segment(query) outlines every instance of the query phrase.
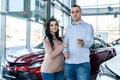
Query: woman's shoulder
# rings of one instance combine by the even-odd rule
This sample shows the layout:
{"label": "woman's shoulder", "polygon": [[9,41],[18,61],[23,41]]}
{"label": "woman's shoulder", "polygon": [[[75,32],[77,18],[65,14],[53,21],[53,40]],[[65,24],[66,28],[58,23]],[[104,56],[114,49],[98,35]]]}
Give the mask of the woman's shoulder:
{"label": "woman's shoulder", "polygon": [[49,41],[48,37],[45,37],[44,40],[44,42],[49,42]]}

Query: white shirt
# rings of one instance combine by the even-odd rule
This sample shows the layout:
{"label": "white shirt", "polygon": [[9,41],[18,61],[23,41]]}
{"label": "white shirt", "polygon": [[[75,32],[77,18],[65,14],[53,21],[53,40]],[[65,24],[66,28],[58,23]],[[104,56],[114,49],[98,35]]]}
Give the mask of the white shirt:
{"label": "white shirt", "polygon": [[[64,40],[64,43],[68,45],[68,47],[63,50],[63,52],[67,51],[69,53],[70,57],[69,59],[65,59],[65,62],[68,63],[73,64],[77,64],[81,63],[88,62],[90,61],[89,57],[90,53],[89,49],[92,45],[94,41],[94,33],[92,25],[89,24],[85,22],[82,21],[78,24],[73,24],[67,28]],[[82,46],[78,46],[77,43],[77,39],[83,39],[85,44]]]}

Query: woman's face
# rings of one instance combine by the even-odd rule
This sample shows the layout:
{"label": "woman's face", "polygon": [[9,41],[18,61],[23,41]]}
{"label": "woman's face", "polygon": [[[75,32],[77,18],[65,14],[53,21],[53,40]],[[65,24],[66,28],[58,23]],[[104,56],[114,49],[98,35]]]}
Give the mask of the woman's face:
{"label": "woman's face", "polygon": [[50,24],[50,32],[53,33],[57,32],[58,30],[58,26],[56,22],[57,21],[51,21]]}

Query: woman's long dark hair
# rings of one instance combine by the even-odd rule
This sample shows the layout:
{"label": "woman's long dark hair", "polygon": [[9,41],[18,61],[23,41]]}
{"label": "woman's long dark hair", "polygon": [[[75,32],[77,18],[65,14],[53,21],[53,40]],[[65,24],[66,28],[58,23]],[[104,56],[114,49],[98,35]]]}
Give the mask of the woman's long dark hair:
{"label": "woman's long dark hair", "polygon": [[[54,46],[53,48],[54,45],[53,40],[53,36],[50,32],[50,22],[52,21],[56,21],[58,27],[59,25],[56,19],[53,18],[49,20],[46,25],[45,34],[45,39],[47,36],[50,43],[52,49],[54,50]],[[60,41],[62,42],[62,40],[59,36],[59,29],[55,34],[56,38]]]}

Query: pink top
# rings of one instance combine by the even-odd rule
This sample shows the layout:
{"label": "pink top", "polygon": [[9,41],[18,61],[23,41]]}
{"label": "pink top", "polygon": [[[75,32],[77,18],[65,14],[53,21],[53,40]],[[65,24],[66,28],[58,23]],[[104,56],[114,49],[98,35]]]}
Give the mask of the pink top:
{"label": "pink top", "polygon": [[64,46],[63,48],[63,43],[60,41],[56,39],[53,40],[54,45],[54,49],[53,51],[50,45],[50,43],[47,37],[44,41],[45,55],[45,57],[41,67],[41,72],[50,73],[59,72],[57,71],[62,71],[64,66],[64,58],[62,53]]}

